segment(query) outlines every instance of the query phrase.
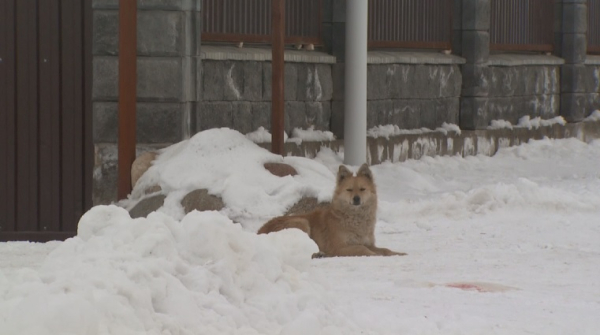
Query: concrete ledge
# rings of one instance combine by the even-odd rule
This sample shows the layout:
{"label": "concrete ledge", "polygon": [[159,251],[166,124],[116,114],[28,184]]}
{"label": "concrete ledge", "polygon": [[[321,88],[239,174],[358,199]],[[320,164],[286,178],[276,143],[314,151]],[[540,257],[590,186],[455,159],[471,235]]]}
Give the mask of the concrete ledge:
{"label": "concrete ledge", "polygon": [[[530,140],[539,140],[547,137],[552,139],[575,138],[587,142],[600,138],[600,121],[589,121],[563,125],[557,124],[531,129],[524,127],[517,127],[510,129],[492,129],[468,131],[463,130],[460,134],[453,131],[442,132],[438,131],[425,132],[420,134],[404,134],[390,137],[368,138],[368,162],[373,165],[382,163],[386,161],[401,162],[410,159],[419,159],[426,156],[450,156],[459,155],[463,157],[477,155],[483,155],[492,156],[501,148],[519,145]],[[330,142],[316,142],[286,143],[284,149],[286,155],[300,156],[314,158],[322,147],[327,147],[336,152],[343,150],[343,139]],[[259,146],[269,149],[271,144],[266,143]]]}
{"label": "concrete ledge", "polygon": [[600,55],[587,55],[585,62],[585,65],[600,65]]}
{"label": "concrete ledge", "polygon": [[565,63],[564,59],[555,56],[549,55],[536,55],[514,54],[495,54],[489,56],[488,66],[518,66],[541,65],[561,65]]}
{"label": "concrete ledge", "polygon": [[442,52],[428,52],[406,51],[369,51],[368,53],[367,60],[368,64],[435,64],[440,65],[449,64],[463,64],[467,61],[463,58],[455,55],[440,53]]}
{"label": "concrete ledge", "polygon": [[[226,60],[249,61],[271,61],[272,53],[270,48],[239,48],[231,46],[220,46],[202,45],[200,53],[201,59],[206,60]],[[285,50],[284,57],[284,62],[318,63],[333,64],[337,61],[335,57],[323,52],[317,51],[289,50]]]}

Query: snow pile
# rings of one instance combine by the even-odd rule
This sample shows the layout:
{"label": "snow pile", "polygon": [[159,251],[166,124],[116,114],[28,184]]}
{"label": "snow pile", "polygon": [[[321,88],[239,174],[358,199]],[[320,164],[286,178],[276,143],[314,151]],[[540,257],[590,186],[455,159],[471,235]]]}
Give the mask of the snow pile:
{"label": "snow pile", "polygon": [[544,120],[539,117],[532,118],[527,115],[520,118],[517,125],[513,126],[509,121],[503,120],[492,120],[490,125],[487,129],[506,129],[521,128],[536,129],[541,127],[550,126],[557,124],[562,125],[566,125],[566,120],[562,116],[558,116],[548,120]]}
{"label": "snow pile", "polygon": [[[315,130],[313,125],[307,129],[295,128],[292,132],[292,137],[288,137],[288,136],[284,131],[284,142],[292,142],[299,144],[303,141],[312,141],[317,142],[330,141],[334,141],[335,137],[332,132],[328,131]],[[263,127],[259,127],[256,131],[249,133],[245,135],[248,139],[255,143],[271,143],[272,137],[271,133]]]}
{"label": "snow pile", "polygon": [[396,125],[380,125],[372,128],[367,131],[368,137],[377,138],[383,137],[384,138],[389,139],[389,137],[403,135],[417,135],[435,132],[439,132],[446,135],[450,132],[454,132],[460,135],[461,131],[460,127],[454,124],[449,124],[444,122],[441,127],[439,127],[433,130],[427,128],[415,129],[401,129]]}
{"label": "snow pile", "polygon": [[302,141],[314,141],[318,142],[329,141],[334,141],[335,137],[333,133],[329,131],[325,131],[315,130],[313,125],[309,129],[305,130],[299,128],[295,128],[292,134],[292,138],[296,138]]}
{"label": "snow pile", "polygon": [[[192,212],[179,223],[160,213],[151,214],[148,219],[131,219],[126,211],[115,206],[93,208],[81,218],[77,237],[63,243],[50,254],[38,272],[23,270],[15,274],[20,285],[6,285],[11,280],[0,275],[0,334],[255,334],[302,333],[325,334],[335,333],[336,317],[324,300],[326,295],[322,288],[309,282],[305,271],[317,247],[305,234],[297,230],[288,230],[278,234],[258,235],[248,232],[216,212]],[[299,324],[298,319],[306,321]]]}
{"label": "snow pile", "polygon": [[[330,200],[335,178],[333,173],[326,167],[310,159],[298,157],[282,157],[260,147],[238,132],[224,128],[204,131],[187,140],[164,149],[146,173],[141,177],[132,193],[132,199],[142,199],[145,189],[158,184],[167,197],[160,211],[180,220],[185,215],[180,203],[186,194],[196,189],[207,189],[209,193],[220,196],[226,205],[225,214],[236,221],[242,222],[244,218],[260,216],[266,218],[280,215],[303,196],[314,196],[321,201]],[[277,177],[266,170],[263,165],[269,162],[290,164],[299,173],[295,176]],[[132,201],[128,206],[129,208],[136,203]]]}

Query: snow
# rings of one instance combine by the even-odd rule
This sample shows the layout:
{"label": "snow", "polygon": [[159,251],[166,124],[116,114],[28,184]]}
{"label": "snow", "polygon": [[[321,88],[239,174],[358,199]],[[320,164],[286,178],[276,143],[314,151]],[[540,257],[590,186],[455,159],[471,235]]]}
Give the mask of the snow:
{"label": "snow", "polygon": [[[284,142],[291,142],[299,144],[303,141],[334,141],[335,137],[332,132],[328,131],[315,130],[313,125],[308,128],[309,129],[294,128],[292,132],[292,137],[288,137],[288,136],[284,131]],[[246,134],[247,138],[255,143],[271,143],[272,136],[270,132],[261,126],[256,131]]]}
{"label": "snow", "polygon": [[459,126],[454,124],[449,124],[444,122],[441,127],[439,127],[433,130],[427,128],[415,129],[402,129],[395,125],[382,125],[376,126],[368,130],[367,133],[368,137],[377,138],[382,137],[388,139],[393,136],[404,135],[417,135],[435,132],[439,132],[446,135],[450,132],[454,132],[460,135],[461,134],[461,130]]}
{"label": "snow", "polygon": [[595,121],[600,121],[600,110],[595,110],[594,112],[584,119],[584,121],[588,122]]}
{"label": "snow", "polygon": [[531,118],[531,117],[527,115],[520,118],[517,125],[513,127],[513,126],[509,121],[503,120],[492,120],[490,125],[487,129],[508,129],[519,128],[536,129],[543,126],[551,126],[555,124],[566,125],[566,120],[562,116],[558,116],[550,119],[545,120],[540,117]]}
{"label": "snow", "polygon": [[[304,233],[294,230],[256,236],[255,230],[268,218],[279,214],[305,194],[330,200],[335,172],[342,158],[325,148],[313,159],[273,156],[237,132],[215,128],[164,150],[143,181],[147,186],[155,182],[169,192],[167,205],[147,218],[131,219],[125,209],[115,206],[96,206],[82,217],[77,236],[66,241],[43,244],[18,242],[0,243],[0,334],[487,334],[596,334],[600,326],[600,185],[600,140],[587,143],[574,139],[533,141],[522,146],[501,149],[495,156],[433,157],[372,166],[380,199],[376,235],[378,245],[409,254],[403,257],[309,259],[317,247]],[[183,192],[202,186],[221,196],[228,207],[220,212],[192,212],[184,217],[176,202]],[[299,175],[280,178],[271,176],[260,167],[267,161],[285,162],[297,168]]]}

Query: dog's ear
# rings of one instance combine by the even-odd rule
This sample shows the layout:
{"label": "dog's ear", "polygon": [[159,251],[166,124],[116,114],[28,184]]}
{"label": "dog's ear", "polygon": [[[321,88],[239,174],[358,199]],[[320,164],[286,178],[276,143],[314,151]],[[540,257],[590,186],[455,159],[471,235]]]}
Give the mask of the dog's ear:
{"label": "dog's ear", "polygon": [[357,173],[357,176],[364,176],[370,179],[371,180],[373,180],[373,176],[371,171],[368,165],[365,162],[359,169]]}
{"label": "dog's ear", "polygon": [[337,182],[338,184],[346,178],[352,175],[352,172],[347,168],[343,165],[340,165],[337,176]]}

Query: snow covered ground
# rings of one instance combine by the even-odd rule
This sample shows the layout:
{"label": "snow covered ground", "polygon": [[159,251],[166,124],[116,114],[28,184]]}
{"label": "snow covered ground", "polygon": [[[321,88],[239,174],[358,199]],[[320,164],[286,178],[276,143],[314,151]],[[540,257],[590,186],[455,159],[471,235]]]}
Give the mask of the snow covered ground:
{"label": "snow covered ground", "polygon": [[[317,245],[296,229],[258,237],[254,232],[268,217],[279,214],[305,194],[328,200],[340,157],[324,149],[316,159],[278,158],[228,130],[212,130],[164,151],[142,184],[157,182],[170,193],[165,206],[145,219],[132,220],[124,209],[115,206],[95,207],[82,217],[77,238],[44,244],[10,242],[0,244],[0,334],[371,334],[599,334],[600,326],[600,140],[586,144],[575,139],[538,141],[501,151],[493,157],[441,157],[373,166],[380,199],[376,237],[379,246],[409,253],[403,257],[309,259]],[[191,213],[184,217],[177,203],[184,191],[202,186],[221,196],[229,207],[220,212]],[[282,161],[298,168],[299,176],[276,178],[260,168],[265,161]]]}

